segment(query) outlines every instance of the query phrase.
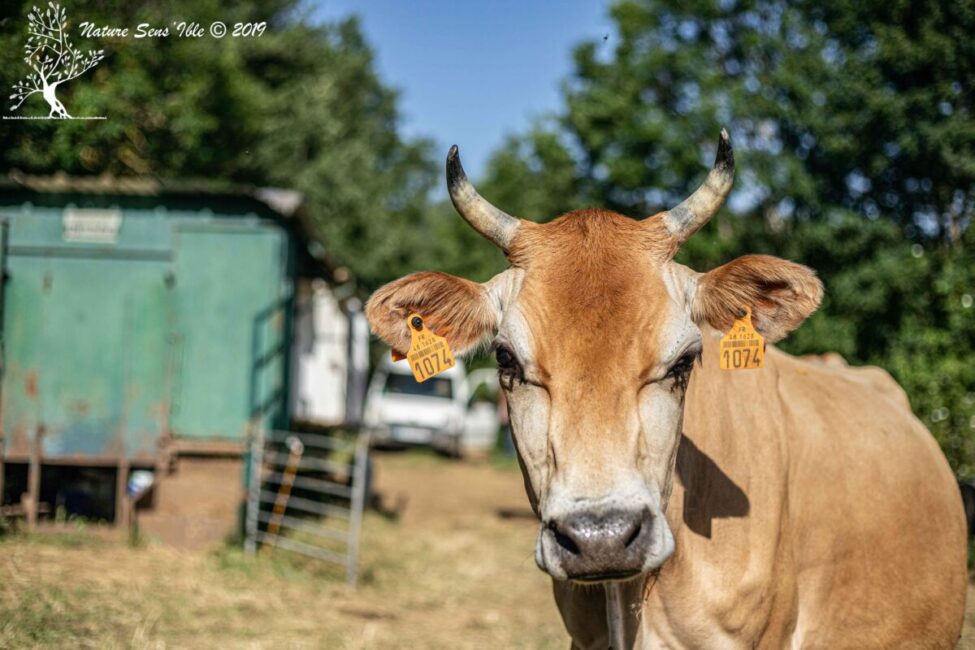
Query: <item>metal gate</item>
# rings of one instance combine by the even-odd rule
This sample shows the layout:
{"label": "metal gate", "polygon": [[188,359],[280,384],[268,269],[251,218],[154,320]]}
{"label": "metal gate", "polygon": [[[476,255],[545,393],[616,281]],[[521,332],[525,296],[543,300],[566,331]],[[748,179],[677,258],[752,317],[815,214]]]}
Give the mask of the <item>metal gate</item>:
{"label": "metal gate", "polygon": [[258,429],[252,437],[248,470],[249,484],[245,524],[246,532],[245,548],[249,553],[270,552],[274,547],[344,566],[350,587],[356,584],[359,536],[368,483],[368,437],[365,433],[349,438],[310,433]]}

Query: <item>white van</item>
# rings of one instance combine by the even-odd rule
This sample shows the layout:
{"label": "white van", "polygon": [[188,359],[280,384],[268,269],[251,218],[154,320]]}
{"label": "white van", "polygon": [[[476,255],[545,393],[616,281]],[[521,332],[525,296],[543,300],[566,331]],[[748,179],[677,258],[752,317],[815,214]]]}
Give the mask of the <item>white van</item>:
{"label": "white van", "polygon": [[411,446],[417,445],[428,446],[458,456],[490,450],[495,445],[499,424],[496,407],[492,403],[472,400],[476,387],[483,383],[496,390],[496,372],[492,370],[474,371],[469,377],[462,361],[458,359],[454,367],[421,383],[416,382],[406,361],[394,362],[387,356],[375,372],[367,394],[362,424],[371,434],[373,442],[378,445]]}

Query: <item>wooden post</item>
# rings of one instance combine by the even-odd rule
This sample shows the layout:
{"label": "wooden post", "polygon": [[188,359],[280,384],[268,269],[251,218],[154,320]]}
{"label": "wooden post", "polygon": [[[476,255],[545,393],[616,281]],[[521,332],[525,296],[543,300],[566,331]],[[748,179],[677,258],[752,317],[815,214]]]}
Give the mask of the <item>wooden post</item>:
{"label": "wooden post", "polygon": [[[279,531],[280,525],[285,515],[290,495],[303,453],[305,447],[297,436],[292,435],[287,438],[286,443],[289,449],[289,455],[273,508],[272,514],[269,520],[266,534],[272,537],[276,537]],[[272,544],[269,543],[261,547],[262,555],[271,553]]]}
{"label": "wooden post", "polygon": [[24,504],[26,512],[27,529],[32,532],[36,526],[39,507],[40,489],[41,458],[42,448],[43,426],[38,426],[35,432],[33,443],[30,450],[29,456],[28,479],[28,490]]}
{"label": "wooden post", "polygon": [[117,470],[115,512],[115,526],[125,526],[128,522],[129,501],[127,492],[128,478],[130,466],[127,456],[123,454],[120,458]]}
{"label": "wooden post", "polygon": [[[1,431],[0,433],[0,509],[4,505],[5,483],[5,439]],[[1,515],[0,519],[2,519]]]}

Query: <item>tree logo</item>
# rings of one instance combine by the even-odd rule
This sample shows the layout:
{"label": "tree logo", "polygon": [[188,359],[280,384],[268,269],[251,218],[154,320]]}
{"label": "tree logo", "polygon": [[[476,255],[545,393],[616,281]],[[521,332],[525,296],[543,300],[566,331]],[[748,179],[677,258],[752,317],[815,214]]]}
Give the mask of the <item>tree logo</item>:
{"label": "tree logo", "polygon": [[106,119],[102,117],[74,117],[70,115],[62,102],[57,98],[56,93],[59,86],[75,79],[96,66],[104,57],[104,50],[89,50],[85,55],[73,47],[68,36],[66,11],[57,4],[48,2],[48,10],[43,11],[35,6],[28,15],[28,38],[24,47],[24,61],[34,71],[13,86],[13,93],[9,98],[12,102],[9,111],[16,111],[31,96],[39,93],[51,108],[48,117],[4,117],[4,119]]}

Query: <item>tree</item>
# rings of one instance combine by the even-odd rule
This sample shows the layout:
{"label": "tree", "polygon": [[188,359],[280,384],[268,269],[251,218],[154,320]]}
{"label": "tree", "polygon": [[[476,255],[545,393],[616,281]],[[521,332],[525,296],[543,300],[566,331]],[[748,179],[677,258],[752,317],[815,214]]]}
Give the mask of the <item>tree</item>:
{"label": "tree", "polygon": [[40,92],[50,107],[49,117],[71,118],[62,102],[56,96],[57,87],[80,76],[97,65],[104,57],[104,50],[90,50],[84,55],[73,47],[68,35],[66,11],[57,4],[49,3],[46,12],[34,7],[28,15],[28,37],[24,46],[25,57],[24,61],[34,72],[13,86],[14,93],[9,97],[15,103],[10,107],[11,111],[18,109],[28,97]]}
{"label": "tree", "polygon": [[[85,20],[97,25],[166,25],[177,15],[201,23],[267,22],[268,28],[260,38],[91,38],[92,47],[105,48],[106,58],[81,84],[67,85],[64,102],[79,114],[104,115],[109,119],[90,122],[33,120],[4,123],[0,131],[0,171],[16,168],[28,173],[147,175],[286,187],[302,191],[319,228],[320,241],[336,262],[350,268],[363,293],[389,279],[424,266],[424,244],[432,227],[427,192],[439,178],[429,142],[402,138],[399,132],[398,96],[376,73],[374,55],[355,18],[329,25],[309,22],[299,0],[175,0],[165,3],[142,0],[107,0],[86,6]],[[9,55],[24,43],[22,15],[28,15],[32,0],[4,0],[13,17],[0,21],[0,85],[12,84],[23,64]]]}
{"label": "tree", "polygon": [[[396,277],[429,266],[429,231],[432,226],[426,197],[439,177],[430,142],[423,140],[405,142],[397,132],[397,93],[383,85],[374,68],[374,54],[362,36],[357,19],[350,19],[335,25],[298,28],[312,33],[322,46],[308,54],[316,58],[300,62],[310,70],[306,75],[287,74],[269,78],[264,110],[270,117],[259,124],[241,175],[259,177],[272,184],[292,186],[303,192],[318,215],[323,239],[334,256],[353,271],[363,290],[372,289]],[[265,66],[278,57],[290,58],[294,40],[283,40],[263,52]]]}
{"label": "tree", "polygon": [[[838,350],[852,362],[882,365],[906,388],[916,413],[935,434],[956,470],[965,475],[975,471],[975,374],[970,369],[975,353],[971,225],[975,214],[975,43],[967,36],[975,30],[975,2],[942,0],[937,2],[822,0],[621,0],[612,5],[613,39],[582,43],[574,52],[574,70],[564,84],[564,109],[544,140],[561,142],[573,163],[547,163],[534,130],[508,143],[496,153],[488,182],[497,197],[525,191],[545,219],[554,217],[568,204],[596,204],[639,218],[674,205],[700,183],[712,158],[715,136],[721,126],[730,127],[738,161],[738,178],[727,208],[684,246],[679,260],[704,271],[746,252],[773,253],[811,265],[823,277],[828,292],[821,310],[782,345],[794,353],[815,353]],[[552,193],[532,193],[518,177],[527,174],[534,186],[553,188]],[[570,183],[561,179],[568,168],[576,170]]]}

